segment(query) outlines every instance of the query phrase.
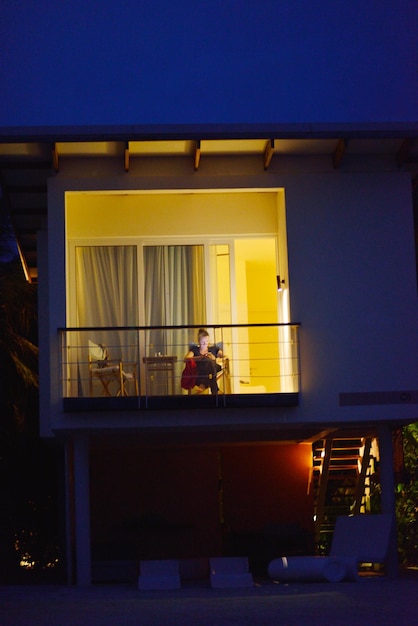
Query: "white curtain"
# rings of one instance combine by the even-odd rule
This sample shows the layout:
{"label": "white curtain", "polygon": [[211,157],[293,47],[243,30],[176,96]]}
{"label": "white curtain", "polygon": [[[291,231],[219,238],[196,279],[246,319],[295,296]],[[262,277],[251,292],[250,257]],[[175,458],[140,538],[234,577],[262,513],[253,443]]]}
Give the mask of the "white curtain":
{"label": "white curtain", "polygon": [[137,336],[135,331],[109,330],[98,330],[104,327],[136,326],[138,321],[137,272],[136,246],[77,246],[75,255],[77,327],[95,327],[95,330],[79,332],[78,347],[79,378],[81,382],[81,393],[86,394],[88,347],[89,341],[107,346],[110,359],[120,359],[125,362],[137,361]]}
{"label": "white curtain", "polygon": [[[205,324],[206,318],[206,309],[204,261],[204,245],[177,245],[175,246],[145,246],[144,251],[145,283],[145,322],[147,326],[165,326]],[[150,332],[147,341],[147,352],[151,355],[156,353],[177,355],[181,359],[187,351],[188,345],[194,338],[195,330],[190,331],[186,330],[182,331],[154,330]]]}
{"label": "white curtain", "polygon": [[[77,246],[76,251],[76,307],[78,327],[105,327],[138,326],[137,265],[136,246]],[[144,286],[145,326],[205,325],[206,320],[206,297],[203,246],[180,245],[176,246],[144,246]],[[95,330],[80,334],[79,344],[81,350],[78,363],[88,362],[86,348],[89,340],[106,345],[109,351],[110,358],[132,361],[138,357],[132,350],[137,338],[132,339],[134,331],[111,331]],[[159,353],[177,356],[179,368],[190,342],[195,341],[196,329],[182,331],[168,330],[154,330],[146,333],[144,353],[152,356]]]}
{"label": "white curtain", "polygon": [[138,315],[137,278],[136,246],[78,246],[76,250],[76,292],[77,326],[132,326],[137,325]]}

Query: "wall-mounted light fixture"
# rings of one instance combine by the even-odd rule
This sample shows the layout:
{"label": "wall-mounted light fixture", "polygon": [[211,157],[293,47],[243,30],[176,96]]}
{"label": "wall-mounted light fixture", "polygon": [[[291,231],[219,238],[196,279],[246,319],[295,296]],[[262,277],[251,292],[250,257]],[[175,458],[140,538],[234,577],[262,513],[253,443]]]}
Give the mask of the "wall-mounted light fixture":
{"label": "wall-mounted light fixture", "polygon": [[278,291],[282,291],[285,287],[285,281],[283,278],[282,280],[279,274],[276,278],[277,278],[277,289]]}

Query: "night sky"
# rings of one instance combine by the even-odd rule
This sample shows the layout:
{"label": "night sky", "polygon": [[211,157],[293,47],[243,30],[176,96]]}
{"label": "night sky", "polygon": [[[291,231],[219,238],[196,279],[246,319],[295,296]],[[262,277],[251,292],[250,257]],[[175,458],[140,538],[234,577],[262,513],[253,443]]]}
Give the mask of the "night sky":
{"label": "night sky", "polygon": [[416,0],[141,0],[37,0],[2,0],[0,6],[0,83],[2,87],[0,106],[0,127],[31,126],[158,124],[225,124],[349,122],[410,122],[418,119],[418,37]]}

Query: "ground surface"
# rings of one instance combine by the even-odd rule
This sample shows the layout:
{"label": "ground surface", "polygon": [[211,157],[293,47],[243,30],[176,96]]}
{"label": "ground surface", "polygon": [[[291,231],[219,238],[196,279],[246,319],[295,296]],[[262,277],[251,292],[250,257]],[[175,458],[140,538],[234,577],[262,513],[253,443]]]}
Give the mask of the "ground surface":
{"label": "ground surface", "polygon": [[311,626],[352,626],[356,624],[410,626],[418,623],[418,574],[414,573],[396,579],[372,578],[352,583],[333,583],[278,584],[271,581],[259,581],[252,589],[215,590],[204,584],[189,584],[176,591],[140,592],[132,584],[96,585],[86,588],[63,586],[0,586],[0,626],[187,626],[258,626],[271,625],[296,626],[307,624]]}

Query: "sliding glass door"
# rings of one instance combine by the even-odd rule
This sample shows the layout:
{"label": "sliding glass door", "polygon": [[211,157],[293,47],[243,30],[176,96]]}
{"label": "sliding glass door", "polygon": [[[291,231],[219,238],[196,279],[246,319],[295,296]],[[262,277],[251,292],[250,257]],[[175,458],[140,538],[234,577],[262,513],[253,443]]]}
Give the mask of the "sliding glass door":
{"label": "sliding glass door", "polygon": [[[277,291],[277,245],[275,237],[243,237],[211,241],[190,242],[175,245],[153,240],[152,245],[143,240],[130,241],[130,245],[76,245],[72,248],[74,273],[72,280],[75,306],[72,305],[71,325],[79,327],[115,327],[114,331],[93,331],[89,339],[96,343],[106,343],[111,357],[138,361],[142,365],[146,359],[164,356],[172,358],[175,363],[176,377],[180,377],[184,356],[188,350],[189,344],[196,341],[197,329],[188,326],[208,326],[213,343],[223,342],[225,354],[229,357],[232,369],[232,388],[237,393],[272,392],[280,390],[285,370],[280,346],[283,342],[276,327],[261,329],[262,324],[279,322],[280,296]],[[135,353],[117,327],[141,325],[147,329],[140,337],[139,353]],[[235,323],[250,326],[238,329],[221,328]],[[80,355],[80,362],[86,362],[86,355]],[[186,326],[180,330],[169,327]]]}
{"label": "sliding glass door", "polygon": [[174,355],[182,359],[187,350],[187,346],[194,339],[187,329],[181,331],[165,328],[151,328],[154,327],[166,327],[182,325],[205,325],[207,320],[204,245],[147,245],[143,247],[144,255],[144,297],[145,325],[151,329],[147,334],[145,351],[147,356],[158,355]]}

